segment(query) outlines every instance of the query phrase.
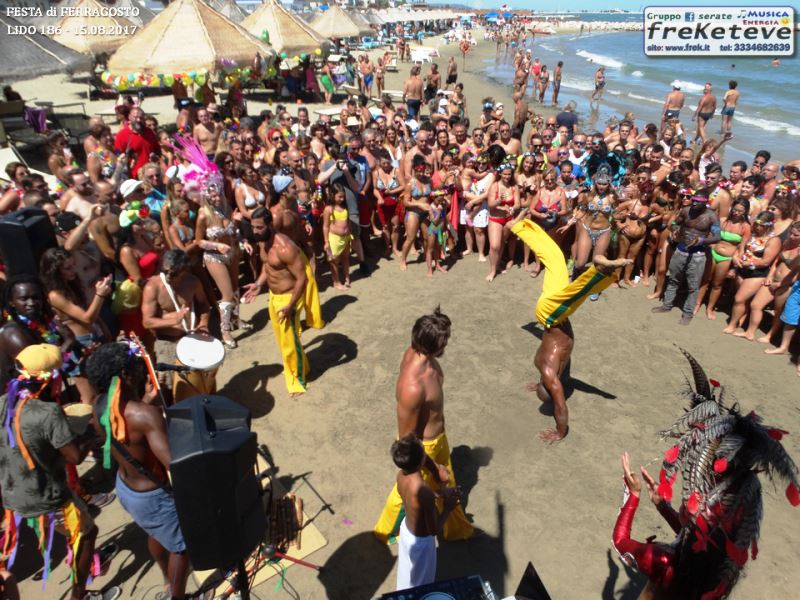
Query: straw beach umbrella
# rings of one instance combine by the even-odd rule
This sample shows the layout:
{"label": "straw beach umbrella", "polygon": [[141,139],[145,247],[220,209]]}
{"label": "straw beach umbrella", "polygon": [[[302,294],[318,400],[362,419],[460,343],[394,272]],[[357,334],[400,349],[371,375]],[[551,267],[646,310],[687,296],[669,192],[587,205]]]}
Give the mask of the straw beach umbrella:
{"label": "straw beach umbrella", "polygon": [[247,17],[247,13],[233,0],[225,0],[219,1],[215,0],[211,0],[211,4],[213,8],[233,22],[241,24],[243,20]]}
{"label": "straw beach umbrella", "polygon": [[319,48],[323,40],[311,27],[285,9],[275,0],[267,0],[242,22],[242,26],[255,36],[262,39],[265,31],[272,48],[279,54],[284,53],[289,56],[312,52]]}
{"label": "straw beach umbrella", "polygon": [[317,16],[310,24],[311,28],[324,38],[339,38],[356,37],[360,35],[360,28],[342,8],[337,4],[332,4],[329,9]]}
{"label": "straw beach umbrella", "polygon": [[229,65],[245,66],[251,64],[257,53],[266,58],[274,55],[274,51],[266,44],[259,40],[200,0],[174,0],[144,28],[117,50],[108,63],[108,69],[112,74],[141,73],[148,75],[178,73],[205,70],[209,72],[217,71],[223,60]]}
{"label": "straw beach umbrella", "polygon": [[74,6],[78,16],[67,15],[60,20],[57,25],[62,31],[50,37],[57,42],[80,53],[95,54],[103,52],[112,52],[125,42],[136,31],[137,26],[126,18],[112,16],[103,16],[103,12],[108,10],[108,6],[102,4],[95,0],[82,0]]}
{"label": "straw beach umbrella", "polygon": [[361,36],[375,35],[375,32],[372,28],[370,23],[362,13],[353,11],[348,13],[348,14],[353,21],[359,28]]}
{"label": "straw beach umbrella", "polygon": [[[0,35],[0,54],[3,58],[0,62],[0,80],[29,79],[44,75],[66,72],[70,74],[81,71],[91,71],[91,61],[89,57],[72,50],[39,33],[19,35]],[[15,19],[0,14],[0,28],[8,32],[8,28],[20,25]]]}
{"label": "straw beach umbrella", "polygon": [[[142,27],[151,21],[157,14],[142,4],[133,0],[116,0],[113,4],[114,8],[131,9],[131,15],[125,16],[136,25]],[[136,13],[134,17],[132,13]]]}

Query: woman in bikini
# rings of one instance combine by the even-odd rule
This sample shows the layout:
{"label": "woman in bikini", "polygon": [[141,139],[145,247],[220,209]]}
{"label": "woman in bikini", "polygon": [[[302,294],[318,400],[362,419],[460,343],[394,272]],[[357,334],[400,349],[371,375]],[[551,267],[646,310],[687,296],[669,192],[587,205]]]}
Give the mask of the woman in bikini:
{"label": "woman in bikini", "polygon": [[236,205],[243,218],[249,222],[252,213],[256,208],[265,206],[267,202],[266,192],[259,180],[257,172],[249,163],[242,163],[236,167],[236,173],[239,183],[235,190],[235,199]]}
{"label": "woman in bikini", "polygon": [[454,144],[449,147],[447,152],[443,154],[442,159],[439,164],[439,169],[433,174],[432,181],[433,189],[443,194],[446,204],[448,214],[444,220],[445,236],[447,243],[446,249],[454,253],[458,238],[457,228],[452,227],[453,211],[459,211],[463,202],[461,184],[461,170],[458,161],[459,148]]}
{"label": "woman in bikini", "polygon": [[378,218],[382,226],[382,233],[386,246],[387,257],[393,253],[397,257],[401,257],[401,252],[398,246],[399,242],[400,221],[402,217],[403,207],[401,196],[406,190],[400,168],[393,166],[391,156],[387,150],[381,149],[378,153],[378,168],[372,172],[374,194],[376,199]]}
{"label": "woman in bikini", "polygon": [[732,260],[735,254],[742,254],[746,251],[745,244],[750,238],[751,230],[749,219],[749,203],[742,199],[738,199],[733,202],[728,216],[721,219],[720,241],[710,247],[711,260],[711,268],[706,273],[699,289],[697,304],[695,308],[695,315],[700,311],[706,292],[710,288],[706,312],[707,319],[716,320],[715,308],[722,292],[722,288],[733,266]]}
{"label": "woman in bikini", "polygon": [[746,337],[747,332],[737,332],[737,328],[743,323],[746,317],[748,305],[757,292],[769,281],[768,277],[773,263],[779,255],[781,248],[781,243],[778,237],[773,235],[772,231],[774,222],[773,214],[767,211],[762,211],[756,218],[751,227],[751,234],[744,246],[744,251],[735,253],[732,260],[733,264],[738,270],[737,282],[739,286],[735,298],[730,321],[723,333]]}
{"label": "woman in bikini", "polygon": [[61,131],[52,133],[48,138],[46,147],[48,155],[47,163],[50,171],[57,179],[56,187],[52,191],[58,198],[68,189],[71,184],[71,178],[67,176],[67,172],[72,168],[78,168],[79,166],[72,153],[67,143],[67,139]]}
{"label": "woman in bikini", "polygon": [[[531,152],[525,152],[517,168],[515,178],[520,194],[520,207],[529,209],[529,215],[531,209],[535,206],[538,199],[539,191],[542,185],[542,171],[536,169],[535,153]],[[530,257],[532,253],[530,248],[527,244],[523,244],[523,268],[530,273],[532,277],[537,277],[541,270],[541,264],[537,256],[534,253],[534,265],[531,272]]]}
{"label": "woman in bikini", "polygon": [[122,179],[125,170],[124,161],[118,161],[114,149],[114,137],[108,125],[97,125],[91,128],[92,135],[100,141],[93,151],[88,154],[86,159],[87,171],[92,182],[96,183],[102,180],[106,180],[116,187]]}
{"label": "woman in bikini", "polygon": [[488,153],[483,153],[475,159],[475,169],[465,168],[462,172],[462,184],[464,200],[461,222],[465,224],[466,228],[467,247],[463,255],[471,253],[470,242],[470,229],[474,235],[476,243],[479,262],[486,262],[485,250],[486,228],[488,224],[489,211],[487,201],[490,189],[495,180],[495,174],[490,168],[490,159]]}
{"label": "woman in bikini", "polygon": [[648,194],[642,193],[638,185],[633,185],[631,189],[630,198],[619,204],[614,214],[619,234],[618,259],[630,259],[631,263],[624,267],[622,283],[630,287],[636,287],[637,283],[632,280],[634,264],[644,244],[650,213]]}
{"label": "woman in bikini", "polygon": [[510,230],[504,226],[510,221],[515,213],[520,207],[520,195],[514,179],[515,165],[509,162],[501,164],[497,170],[499,179],[490,186],[488,194],[488,207],[489,211],[488,224],[490,271],[486,278],[487,281],[492,282],[497,274],[505,245],[508,241],[509,258],[502,272],[504,273],[512,266],[516,247],[516,236],[510,236]]}
{"label": "woman in bikini", "polygon": [[781,242],[785,242],[788,238],[790,234],[790,227],[794,220],[795,208],[792,201],[787,197],[773,197],[766,209],[774,214],[774,219],[773,234],[781,238]]}
{"label": "woman in bikini", "polygon": [[375,70],[375,78],[377,89],[377,96],[379,97],[383,96],[385,74],[385,70],[384,61],[382,58],[378,58]]}
{"label": "woman in bikini", "polygon": [[405,211],[404,219],[406,234],[400,255],[400,271],[407,271],[407,257],[415,241],[418,232],[421,232],[424,253],[428,243],[427,220],[430,207],[429,200],[431,192],[431,183],[428,171],[430,167],[422,155],[414,155],[412,162],[412,177],[402,197]]}
{"label": "woman in bikini", "polygon": [[733,334],[753,341],[763,318],[764,310],[771,302],[774,307],[774,315],[769,333],[758,338],[759,343],[768,343],[773,335],[778,333],[781,323],[779,317],[785,305],[796,271],[792,272],[792,265],[796,263],[800,246],[800,221],[794,223],[786,230],[788,234],[782,242],[777,260],[775,260],[764,284],[756,293],[751,302],[750,309],[750,317],[747,330]]}
{"label": "woman in bikini", "polygon": [[236,348],[237,344],[231,333],[238,323],[238,305],[239,247],[238,241],[239,231],[231,217],[229,207],[217,186],[212,183],[201,196],[201,203],[196,226],[195,239],[203,250],[203,262],[209,274],[219,290],[221,298],[218,305],[223,343],[230,348]]}
{"label": "woman in bikini", "polygon": [[400,166],[403,155],[403,144],[402,144],[397,131],[394,127],[387,127],[384,137],[384,142],[382,147],[389,155],[391,164],[394,169]]}
{"label": "woman in bikini", "polygon": [[539,103],[544,103],[544,99],[546,91],[549,85],[549,73],[546,65],[543,65],[539,74],[537,83],[538,87],[538,99]]}
{"label": "woman in bikini", "polygon": [[648,227],[642,273],[642,284],[649,288],[651,272],[655,261],[657,276],[660,272],[661,280],[660,288],[657,280],[657,286],[658,297],[660,297],[666,275],[666,263],[661,264],[666,251],[669,230],[668,226],[677,211],[678,193],[683,183],[683,178],[679,173],[673,172],[668,175],[656,188],[653,193],[653,201],[650,205],[651,216],[648,220]]}
{"label": "woman in bikini", "polygon": [[[350,288],[349,264],[350,245],[353,238],[350,232],[349,219],[349,214],[346,204],[346,196],[344,188],[340,184],[335,184],[329,188],[329,201],[325,207],[322,215],[324,247],[325,253],[330,266],[334,288],[338,290],[345,290]],[[341,279],[340,276],[339,267],[341,267]]]}

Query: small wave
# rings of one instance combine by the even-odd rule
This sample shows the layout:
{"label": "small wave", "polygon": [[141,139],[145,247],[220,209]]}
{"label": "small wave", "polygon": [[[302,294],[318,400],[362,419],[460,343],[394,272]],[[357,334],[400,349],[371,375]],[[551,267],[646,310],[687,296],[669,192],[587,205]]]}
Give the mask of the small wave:
{"label": "small wave", "polygon": [[606,92],[611,95],[616,96],[622,95],[621,94],[621,92],[617,90],[609,89],[607,89]]}
{"label": "small wave", "polygon": [[752,117],[736,112],[735,119],[741,122],[766,131],[785,133],[792,136],[800,136],[800,127],[795,126],[784,122],[756,117]]}
{"label": "small wave", "polygon": [[566,77],[562,79],[562,87],[584,91],[594,91],[594,85],[586,81],[581,81]]}
{"label": "small wave", "polygon": [[554,53],[561,55],[565,54],[561,51],[549,45],[545,44],[541,44],[540,47],[545,50]]}
{"label": "small wave", "polygon": [[673,86],[679,86],[684,92],[693,93],[702,93],[704,88],[703,85],[687,81],[680,80],[676,79],[670,84]]}
{"label": "small wave", "polygon": [[591,53],[584,50],[579,50],[575,54],[586,59],[587,61],[611,68],[621,68],[625,66],[622,62],[616,60],[610,57],[603,55]]}
{"label": "small wave", "polygon": [[643,75],[644,75],[642,71],[636,70],[631,73],[632,76],[637,77],[643,77]]}
{"label": "small wave", "polygon": [[631,99],[644,101],[653,103],[658,104],[662,104],[662,101],[655,98],[648,97],[629,92],[627,95]]}

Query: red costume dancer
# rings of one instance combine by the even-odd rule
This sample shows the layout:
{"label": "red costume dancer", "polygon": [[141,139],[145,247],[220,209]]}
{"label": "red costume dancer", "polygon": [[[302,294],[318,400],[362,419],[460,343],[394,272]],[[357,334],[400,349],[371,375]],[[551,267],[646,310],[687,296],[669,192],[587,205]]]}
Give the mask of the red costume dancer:
{"label": "red costume dancer", "polygon": [[[636,566],[650,578],[639,600],[712,600],[728,598],[749,556],[756,558],[762,510],[761,485],[757,473],[765,473],[771,480],[776,476],[789,482],[785,494],[792,505],[799,506],[798,469],[779,441],[786,431],[763,425],[760,417],[753,412],[743,415],[737,404],[727,408],[723,402],[724,388],[715,393],[720,383],[708,379],[699,364],[686,352],[682,351],[690,362],[696,389],[688,388],[686,395],[690,400],[690,408],[672,427],[660,434],[678,442],[665,453],[658,483],[641,467],[641,472],[650,498],[678,536],[670,545],[650,541],[643,543],[630,539],[630,533],[642,486],[640,479],[631,472],[627,453],[622,457],[626,487],[625,500],[614,529],[613,543],[625,563]],[[679,513],[671,507],[672,488],[679,471],[682,478],[682,500]]]}

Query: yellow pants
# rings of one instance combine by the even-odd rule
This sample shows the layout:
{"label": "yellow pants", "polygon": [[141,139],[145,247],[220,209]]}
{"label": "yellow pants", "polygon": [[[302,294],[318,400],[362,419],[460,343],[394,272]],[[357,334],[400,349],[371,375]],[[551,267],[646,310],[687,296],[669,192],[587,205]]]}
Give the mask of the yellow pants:
{"label": "yellow pants", "polygon": [[607,275],[600,272],[592,265],[575,280],[571,282],[562,251],[549,235],[537,224],[527,218],[513,226],[511,231],[515,234],[536,254],[544,267],[543,289],[536,305],[536,317],[538,322],[547,328],[559,325],[565,321],[590,295],[600,293],[616,280],[616,274]]}
{"label": "yellow pants", "polygon": [[318,289],[316,280],[309,261],[302,249],[300,253],[304,264],[307,283],[304,297],[305,311],[305,317],[307,326],[314,329],[320,329],[324,328],[325,324],[322,318]]}
{"label": "yellow pants", "polygon": [[280,322],[277,314],[278,310],[286,306],[290,301],[292,294],[290,293],[278,294],[270,293],[268,306],[270,319],[283,358],[285,382],[289,393],[303,393],[306,389],[306,380],[309,369],[309,363],[300,341],[301,328],[300,323],[300,315],[305,306],[305,298],[301,297],[290,317]]}
{"label": "yellow pants", "polygon": [[[395,544],[400,525],[405,515],[402,499],[395,484],[387,499],[382,513],[374,529],[374,533],[380,540],[389,544]],[[432,440],[423,441],[425,453],[436,463],[446,466],[450,477],[447,487],[455,488],[456,484],[450,458],[450,450],[446,434],[444,431]],[[462,507],[458,505],[450,514],[444,526],[443,535],[446,540],[456,541],[470,538],[473,534],[473,527],[467,519]],[[424,480],[434,490],[439,489],[440,485],[433,480],[427,469],[423,469],[421,473]],[[437,508],[441,512],[443,508],[443,500],[437,499]]]}

